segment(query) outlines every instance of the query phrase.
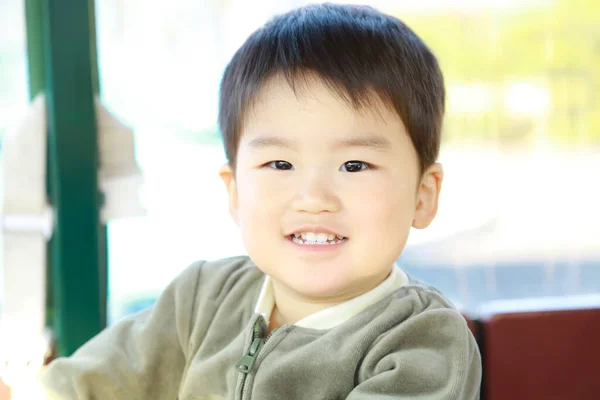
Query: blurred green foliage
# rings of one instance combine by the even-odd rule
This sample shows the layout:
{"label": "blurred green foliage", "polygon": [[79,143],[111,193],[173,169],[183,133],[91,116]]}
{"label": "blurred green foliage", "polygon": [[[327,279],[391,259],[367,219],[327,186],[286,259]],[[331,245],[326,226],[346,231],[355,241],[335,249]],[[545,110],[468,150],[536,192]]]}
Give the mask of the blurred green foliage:
{"label": "blurred green foliage", "polygon": [[[447,88],[460,84],[479,83],[489,88],[493,107],[485,112],[460,115],[449,110],[446,121],[445,139],[449,141],[472,140],[497,140],[501,142],[515,142],[520,145],[535,141],[540,134],[550,142],[561,145],[587,145],[600,143],[600,99],[596,94],[600,92],[600,0],[555,0],[525,8],[502,12],[464,13],[449,12],[413,15],[398,15],[412,27],[429,45],[438,57],[445,75]],[[530,82],[543,86],[551,96],[549,111],[543,118],[522,115],[511,115],[505,109],[502,97],[503,90],[511,81]]]}

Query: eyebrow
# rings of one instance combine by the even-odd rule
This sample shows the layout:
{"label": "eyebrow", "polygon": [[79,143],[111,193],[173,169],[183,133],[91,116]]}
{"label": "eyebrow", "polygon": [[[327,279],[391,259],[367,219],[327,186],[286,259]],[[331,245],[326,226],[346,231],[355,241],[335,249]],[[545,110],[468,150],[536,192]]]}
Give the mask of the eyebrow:
{"label": "eyebrow", "polygon": [[368,137],[358,137],[345,139],[336,144],[335,148],[352,148],[356,147],[363,148],[371,148],[377,150],[389,150],[392,146],[391,142],[387,139],[383,137],[379,136],[372,136]]}
{"label": "eyebrow", "polygon": [[293,150],[297,148],[295,142],[291,140],[279,137],[271,136],[259,136],[259,137],[252,139],[248,144],[249,147],[253,149],[259,149],[271,147],[276,147],[292,149]]}
{"label": "eyebrow", "polygon": [[[372,136],[368,137],[354,137],[342,140],[338,142],[334,145],[334,149],[337,150],[343,148],[369,148],[381,151],[389,150],[392,146],[389,140],[380,136]],[[295,150],[298,148],[297,143],[291,140],[275,136],[263,136],[252,139],[248,144],[251,149],[259,149],[271,147],[287,148],[288,149]]]}

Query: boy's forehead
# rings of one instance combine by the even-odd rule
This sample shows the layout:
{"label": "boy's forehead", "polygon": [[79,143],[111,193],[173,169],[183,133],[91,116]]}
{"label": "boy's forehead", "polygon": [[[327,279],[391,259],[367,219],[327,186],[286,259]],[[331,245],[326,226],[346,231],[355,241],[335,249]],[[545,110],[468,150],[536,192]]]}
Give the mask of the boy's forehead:
{"label": "boy's forehead", "polygon": [[322,121],[329,120],[339,125],[357,126],[364,129],[371,125],[387,124],[391,122],[402,122],[399,116],[375,93],[365,93],[364,104],[359,107],[353,105],[349,95],[342,89],[315,75],[300,76],[291,82],[283,77],[278,75],[267,80],[259,90],[253,100],[244,119],[244,126],[252,125],[258,123],[270,125],[275,125],[279,122],[285,123],[290,118],[296,117],[301,118],[314,117]]}
{"label": "boy's forehead", "polygon": [[400,117],[392,109],[380,107],[373,109],[366,106],[357,110],[321,80],[314,80],[293,88],[284,78],[266,83],[256,100],[252,110],[248,113],[240,133],[240,144],[252,153],[271,148],[298,150],[302,148],[335,151],[347,149],[370,149],[382,154],[396,154],[405,158],[407,152],[414,152],[412,144]]}

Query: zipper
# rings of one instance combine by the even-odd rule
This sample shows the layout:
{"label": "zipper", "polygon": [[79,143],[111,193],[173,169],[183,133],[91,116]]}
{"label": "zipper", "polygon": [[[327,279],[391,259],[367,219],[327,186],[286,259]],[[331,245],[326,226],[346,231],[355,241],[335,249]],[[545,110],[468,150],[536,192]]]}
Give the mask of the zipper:
{"label": "zipper", "polygon": [[245,374],[247,374],[251,372],[255,363],[257,356],[261,349],[264,344],[265,339],[263,337],[264,331],[262,318],[258,318],[253,327],[252,340],[248,350],[241,358],[235,366],[237,370]]}
{"label": "zipper", "polygon": [[264,333],[264,321],[260,317],[254,324],[251,343],[247,352],[241,358],[235,366],[237,370],[245,374],[251,373],[259,353],[262,348],[268,340],[278,328],[275,329],[265,337],[263,337]]}
{"label": "zipper", "polygon": [[242,379],[240,393],[240,399],[243,399],[244,390],[246,377],[253,369],[258,356],[261,350],[267,341],[277,329],[275,329],[265,337],[264,335],[265,329],[266,331],[264,318],[259,317],[256,321],[253,327],[252,338],[248,351],[242,356],[235,366],[235,368],[243,374]]}

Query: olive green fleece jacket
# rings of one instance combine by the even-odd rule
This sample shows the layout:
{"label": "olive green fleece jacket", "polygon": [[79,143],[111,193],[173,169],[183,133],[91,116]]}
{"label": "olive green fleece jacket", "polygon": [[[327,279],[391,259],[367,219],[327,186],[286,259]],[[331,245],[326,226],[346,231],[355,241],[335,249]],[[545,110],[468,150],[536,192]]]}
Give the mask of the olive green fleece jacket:
{"label": "olive green fleece jacket", "polygon": [[49,399],[180,400],[251,399],[266,400],[299,399],[372,399],[478,399],[482,371],[479,349],[463,318],[440,292],[409,277],[409,283],[331,330],[317,330],[286,324],[266,337],[264,316],[253,311],[265,276],[247,257],[236,257],[217,261],[196,263],[188,268],[168,286],[152,308],[128,317],[106,329],[79,349],[72,357],[55,359],[40,378]]}

